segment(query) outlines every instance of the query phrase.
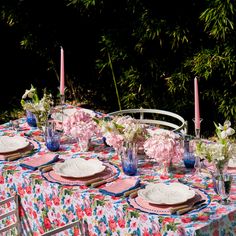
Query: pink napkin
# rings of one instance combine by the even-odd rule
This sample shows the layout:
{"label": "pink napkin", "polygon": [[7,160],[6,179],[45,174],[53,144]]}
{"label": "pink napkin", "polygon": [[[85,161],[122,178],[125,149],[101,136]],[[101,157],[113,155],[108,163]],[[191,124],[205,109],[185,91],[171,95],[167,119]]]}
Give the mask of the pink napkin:
{"label": "pink napkin", "polygon": [[99,189],[99,191],[105,194],[107,194],[113,196],[120,196],[124,194],[127,191],[134,189],[138,187],[141,181],[135,178],[127,178],[125,179],[119,179],[113,182],[107,186],[103,188]]}
{"label": "pink napkin", "polygon": [[59,160],[59,155],[52,154],[48,153],[50,154],[39,155],[32,157],[32,159],[25,161],[24,160],[21,164],[20,162],[20,166],[33,170],[35,170],[39,167],[45,165],[53,163]]}

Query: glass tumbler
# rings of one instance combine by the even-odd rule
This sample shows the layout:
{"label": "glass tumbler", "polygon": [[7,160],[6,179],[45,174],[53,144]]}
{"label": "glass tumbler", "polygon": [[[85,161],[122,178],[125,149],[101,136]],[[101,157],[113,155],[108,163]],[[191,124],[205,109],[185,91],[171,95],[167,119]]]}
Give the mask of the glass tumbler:
{"label": "glass tumbler", "polygon": [[54,129],[54,125],[50,124],[49,123],[46,127],[45,132],[45,136],[46,148],[47,146],[48,150],[53,151],[58,151],[60,147],[60,143],[61,133],[60,133]]}
{"label": "glass tumbler", "polygon": [[138,167],[137,149],[137,144],[135,143],[125,142],[124,144],[119,151],[119,155],[120,155],[123,172],[127,175],[131,176],[136,175]]}
{"label": "glass tumbler", "polygon": [[29,126],[32,127],[37,127],[37,124],[35,115],[31,112],[27,110],[26,111],[26,120]]}

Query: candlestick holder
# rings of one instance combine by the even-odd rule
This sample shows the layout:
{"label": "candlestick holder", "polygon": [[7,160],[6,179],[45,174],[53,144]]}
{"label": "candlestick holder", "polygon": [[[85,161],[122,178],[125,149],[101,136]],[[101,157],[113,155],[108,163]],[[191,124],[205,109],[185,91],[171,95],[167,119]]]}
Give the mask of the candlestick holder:
{"label": "candlestick holder", "polygon": [[65,95],[60,94],[60,106],[59,107],[61,115],[61,127],[60,132],[62,132],[63,134],[64,130],[63,124],[64,120],[64,115],[65,101]]}
{"label": "candlestick holder", "polygon": [[[196,124],[195,119],[195,118],[192,119],[194,123],[195,134],[195,137],[198,139],[200,139],[200,126],[199,128],[195,128],[196,127],[195,122]],[[201,123],[203,120],[204,119],[200,118],[200,125]]]}
{"label": "candlestick holder", "polygon": [[62,95],[61,93],[60,98],[60,105],[63,107],[65,103],[65,95]]}

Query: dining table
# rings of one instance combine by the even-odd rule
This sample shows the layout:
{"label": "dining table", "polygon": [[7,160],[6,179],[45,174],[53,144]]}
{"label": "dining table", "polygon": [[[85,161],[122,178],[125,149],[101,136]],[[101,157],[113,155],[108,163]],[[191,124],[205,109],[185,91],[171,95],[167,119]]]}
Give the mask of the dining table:
{"label": "dining table", "polygon": [[[95,135],[90,141],[88,151],[81,151],[77,141],[62,134],[59,151],[49,151],[45,144],[42,131],[37,128],[29,126],[26,121],[26,116],[18,119],[19,126],[16,130],[9,121],[0,125],[0,136],[7,136],[12,137],[19,136],[32,143],[33,149],[16,160],[0,159],[0,201],[16,193],[19,197],[19,207],[21,226],[22,230],[21,235],[39,235],[79,219],[86,223],[87,230],[89,235],[130,235],[147,236],[176,235],[185,236],[201,235],[205,236],[236,235],[236,188],[235,177],[232,185],[228,204],[221,204],[219,195],[214,190],[214,185],[210,174],[206,171],[201,174],[196,174],[193,169],[186,168],[182,160],[174,164],[167,174],[160,172],[160,163],[142,153],[139,155],[138,170],[134,176],[125,175],[122,169],[120,157],[114,149],[106,144],[103,138]],[[143,190],[149,184],[168,184],[182,184],[195,191],[205,199],[205,204],[198,208],[193,209],[183,214],[172,213],[170,206],[159,206],[142,201],[134,190]],[[44,172],[41,168],[37,168],[37,160],[40,164],[40,158],[50,158],[56,163],[78,158],[86,160],[100,160],[111,173],[104,174],[104,180],[100,185],[88,184],[87,179],[65,178],[58,176],[53,169]],[[62,235],[79,235],[79,232],[68,229]],[[8,218],[0,222],[0,228],[9,223],[12,219]],[[236,175],[236,169],[230,169],[232,176]],[[35,168],[29,168],[28,164],[35,164]],[[95,113],[96,116],[101,116],[101,113]],[[129,194],[133,190],[134,195]],[[0,208],[0,212],[5,209]],[[9,205],[7,208],[13,207]]]}

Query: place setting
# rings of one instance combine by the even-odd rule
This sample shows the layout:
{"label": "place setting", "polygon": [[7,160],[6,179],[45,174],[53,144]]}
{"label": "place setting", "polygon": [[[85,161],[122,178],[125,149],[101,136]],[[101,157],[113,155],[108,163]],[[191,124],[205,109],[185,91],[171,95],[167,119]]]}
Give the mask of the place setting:
{"label": "place setting", "polygon": [[41,145],[37,142],[21,136],[15,135],[17,136],[0,136],[0,161],[13,161],[18,159],[24,157],[31,155],[39,151],[41,147]]}
{"label": "place setting", "polygon": [[163,215],[169,215],[176,216],[199,211],[208,206],[210,202],[210,198],[208,194],[204,191],[196,188],[192,188],[186,185],[176,182],[168,183],[161,182],[157,183],[148,184],[142,188],[137,191],[136,195],[132,196],[128,198],[128,203],[133,207],[141,211],[154,214]]}
{"label": "place setting", "polygon": [[117,179],[120,173],[119,168],[114,165],[108,162],[102,162],[96,158],[90,159],[86,159],[79,157],[68,159],[63,162],[58,162],[51,166],[48,172],[41,173],[42,175],[47,181],[64,185],[84,185],[94,187],[98,187],[109,182],[111,182]]}

